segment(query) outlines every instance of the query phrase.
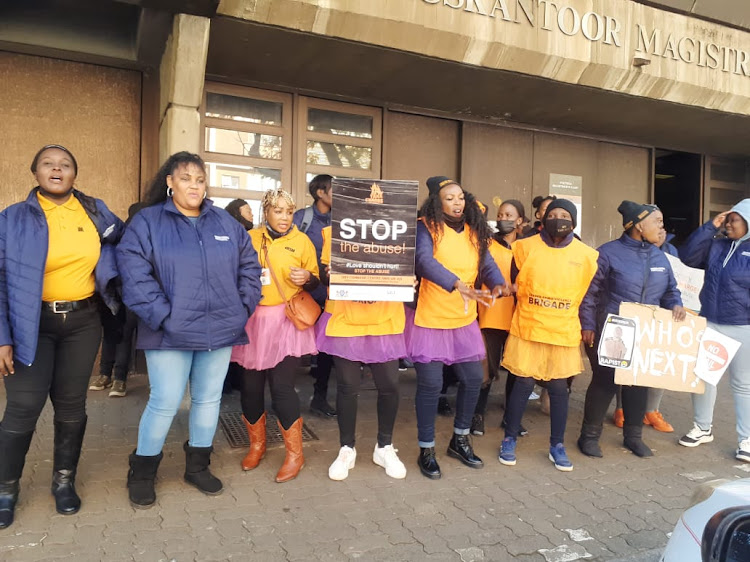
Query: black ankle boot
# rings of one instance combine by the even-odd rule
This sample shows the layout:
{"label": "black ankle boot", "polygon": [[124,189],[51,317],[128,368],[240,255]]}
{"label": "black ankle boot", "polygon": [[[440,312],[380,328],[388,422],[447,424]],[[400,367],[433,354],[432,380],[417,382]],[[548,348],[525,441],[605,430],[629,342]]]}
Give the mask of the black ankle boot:
{"label": "black ankle boot", "polygon": [[19,484],[33,432],[23,433],[8,432],[0,426],[0,529],[4,529],[12,525],[20,488]]}
{"label": "black ankle boot", "polygon": [[418,464],[423,475],[431,479],[441,479],[441,472],[435,456],[435,450],[433,446],[428,448],[420,448],[420,454],[418,460]]}
{"label": "black ankle boot", "polygon": [[15,508],[18,498],[20,489],[18,480],[13,481],[0,482],[0,529],[4,529],[13,524]]}
{"label": "black ankle boot", "polygon": [[156,502],[155,485],[155,480],[159,465],[163,457],[163,453],[153,456],[138,456],[135,451],[129,457],[130,469],[128,473],[127,484],[130,502],[135,507],[140,509],[150,507]]}
{"label": "black ankle boot", "polygon": [[87,419],[85,418],[79,421],[71,422],[54,421],[54,450],[53,473],[51,491],[55,499],[57,513],[66,515],[75,514],[80,510],[81,502],[75,488],[75,481]]}
{"label": "black ankle boot", "polygon": [[453,415],[453,410],[446,396],[440,396],[439,398],[437,411],[438,415],[449,417]]}
{"label": "black ankle boot", "polygon": [[577,444],[580,451],[586,456],[599,458],[603,457],[599,442],[602,431],[602,426],[600,425],[583,424]]}
{"label": "black ankle boot", "polygon": [[624,442],[624,446],[630,450],[636,455],[643,458],[653,456],[653,452],[642,440],[642,425],[632,426],[625,425],[623,428]]}
{"label": "black ankle boot", "polygon": [[211,455],[213,447],[190,447],[186,441],[183,448],[186,454],[186,468],[184,476],[185,481],[194,486],[207,495],[219,495],[223,490],[223,483],[211,473],[209,469]]}
{"label": "black ankle boot", "polygon": [[483,467],[483,461],[478,457],[474,453],[469,435],[462,435],[454,434],[449,444],[447,451],[448,455],[457,459],[467,466],[478,469]]}

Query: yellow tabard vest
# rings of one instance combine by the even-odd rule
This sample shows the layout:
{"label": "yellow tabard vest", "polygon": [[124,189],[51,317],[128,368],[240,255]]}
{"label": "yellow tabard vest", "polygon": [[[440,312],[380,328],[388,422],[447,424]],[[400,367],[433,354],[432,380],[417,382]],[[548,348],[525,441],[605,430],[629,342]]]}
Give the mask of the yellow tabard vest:
{"label": "yellow tabard vest", "polygon": [[526,340],[567,347],[579,346],[581,340],[579,314],[579,307],[597,270],[598,252],[576,239],[564,248],[554,248],[547,245],[539,234],[516,242],[513,248],[514,259],[519,270],[517,280],[517,303],[511,326],[511,334]]}
{"label": "yellow tabard vest", "polygon": [[[376,301],[369,302],[349,301],[336,301],[326,300],[325,311],[332,315],[326,327],[326,335],[334,337],[349,337],[390,335],[403,333],[405,326],[405,315],[403,303]],[[331,259],[331,227],[324,227],[322,231],[323,245],[321,255],[321,263],[329,266]]]}
{"label": "yellow tabard vest", "polygon": [[[464,302],[459,292],[455,289],[450,293],[425,278],[421,279],[420,288],[415,320],[416,326],[438,329],[453,329],[470,325],[477,317],[477,301],[469,301],[468,313],[464,314]],[[433,257],[468,286],[473,286],[478,275],[479,265],[478,252],[471,240],[471,231],[467,224],[460,234],[445,225],[442,236],[438,241],[433,233]]]}
{"label": "yellow tabard vest", "polygon": [[[511,296],[496,299],[495,303],[491,307],[481,306],[478,307],[479,324],[480,328],[491,328],[509,331],[515,306],[515,299]],[[512,250],[493,240],[489,247],[489,251],[507,283],[510,283],[511,275],[511,265],[513,257]],[[489,288],[483,285],[484,290]]]}

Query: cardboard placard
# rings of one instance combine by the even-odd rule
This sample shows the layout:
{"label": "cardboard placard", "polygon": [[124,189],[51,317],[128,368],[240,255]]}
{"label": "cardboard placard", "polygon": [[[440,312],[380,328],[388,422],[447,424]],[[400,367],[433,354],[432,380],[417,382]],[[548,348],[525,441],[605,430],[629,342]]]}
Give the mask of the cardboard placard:
{"label": "cardboard placard", "polygon": [[641,386],[701,394],[705,392],[705,383],[695,375],[694,370],[696,366],[701,339],[706,328],[705,318],[689,314],[683,322],[673,322],[671,311],[654,306],[631,303],[621,303],[619,313],[622,317],[636,319],[637,326],[632,365],[630,369],[615,369],[615,384]]}
{"label": "cardboard placard", "polygon": [[667,254],[665,254],[672,268],[683,303],[684,307],[698,313],[700,312],[701,306],[699,295],[703,286],[705,273],[703,270],[689,267],[684,264],[677,257]]}
{"label": "cardboard placard", "polygon": [[414,298],[414,288],[417,202],[419,185],[417,181],[373,180],[334,178],[332,182],[332,243],[329,299],[334,300],[363,301],[390,301],[411,302]]}

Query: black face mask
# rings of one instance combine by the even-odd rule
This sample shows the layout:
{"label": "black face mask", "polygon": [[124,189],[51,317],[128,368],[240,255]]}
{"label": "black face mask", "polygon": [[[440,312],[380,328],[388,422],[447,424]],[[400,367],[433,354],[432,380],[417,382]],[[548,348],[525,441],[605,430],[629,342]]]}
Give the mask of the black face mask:
{"label": "black face mask", "polygon": [[512,232],[516,229],[515,221],[511,220],[498,220],[496,223],[496,227],[499,234],[506,235]]}
{"label": "black face mask", "polygon": [[554,238],[562,238],[573,232],[573,221],[568,219],[547,218],[544,224],[544,228],[549,235]]}
{"label": "black face mask", "polygon": [[248,220],[241,216],[236,219],[246,230],[252,230],[254,226],[253,222]]}

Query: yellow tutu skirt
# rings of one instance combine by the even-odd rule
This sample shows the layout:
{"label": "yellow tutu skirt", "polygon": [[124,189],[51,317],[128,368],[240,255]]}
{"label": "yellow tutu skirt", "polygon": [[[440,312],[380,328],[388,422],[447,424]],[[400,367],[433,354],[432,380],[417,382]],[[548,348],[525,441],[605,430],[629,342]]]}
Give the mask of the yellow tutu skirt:
{"label": "yellow tutu skirt", "polygon": [[518,376],[532,378],[545,381],[566,378],[579,374],[583,371],[583,363],[580,346],[572,347],[567,347],[544,343],[525,340],[511,334],[506,341],[502,365],[512,373]]}

